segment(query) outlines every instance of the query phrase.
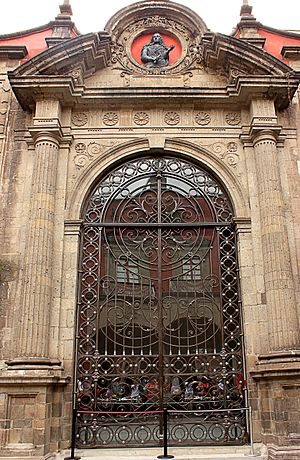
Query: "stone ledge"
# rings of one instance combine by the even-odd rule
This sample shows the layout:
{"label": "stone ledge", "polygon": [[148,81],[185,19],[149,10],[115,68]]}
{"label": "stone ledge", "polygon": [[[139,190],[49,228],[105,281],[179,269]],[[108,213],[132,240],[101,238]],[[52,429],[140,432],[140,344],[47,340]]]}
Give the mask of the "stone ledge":
{"label": "stone ledge", "polygon": [[63,368],[58,369],[25,369],[18,369],[4,370],[0,372],[0,386],[10,386],[17,387],[21,385],[39,386],[52,385],[65,385],[71,382],[71,377],[63,374]]}
{"label": "stone ledge", "polygon": [[259,355],[256,363],[255,367],[250,370],[250,373],[253,379],[271,379],[275,378],[280,379],[284,379],[293,377],[300,378],[300,350],[292,350],[290,351],[275,352],[269,354]]}
{"label": "stone ledge", "polygon": [[268,446],[269,457],[267,458],[270,460],[299,460],[300,458],[300,445],[298,446],[276,446],[270,445],[272,446]]}

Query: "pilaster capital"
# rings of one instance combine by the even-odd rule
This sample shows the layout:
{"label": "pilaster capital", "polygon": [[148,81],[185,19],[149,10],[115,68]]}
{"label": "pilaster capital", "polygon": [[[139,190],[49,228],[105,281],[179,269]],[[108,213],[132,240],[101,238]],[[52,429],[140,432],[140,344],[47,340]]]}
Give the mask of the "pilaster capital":
{"label": "pilaster capital", "polygon": [[251,219],[247,217],[236,217],[232,219],[236,227],[237,233],[239,234],[243,233],[244,234],[251,233]]}
{"label": "pilaster capital", "polygon": [[35,146],[40,143],[43,142],[48,142],[54,144],[58,147],[59,147],[61,142],[62,142],[64,136],[60,125],[55,125],[57,126],[34,126],[29,128],[29,132],[31,136]]}
{"label": "pilaster capital", "polygon": [[282,127],[277,125],[275,126],[255,125],[251,125],[249,131],[241,134],[240,137],[241,142],[243,143],[245,147],[255,147],[259,143],[272,143],[276,145],[283,145],[286,136],[281,133]]}

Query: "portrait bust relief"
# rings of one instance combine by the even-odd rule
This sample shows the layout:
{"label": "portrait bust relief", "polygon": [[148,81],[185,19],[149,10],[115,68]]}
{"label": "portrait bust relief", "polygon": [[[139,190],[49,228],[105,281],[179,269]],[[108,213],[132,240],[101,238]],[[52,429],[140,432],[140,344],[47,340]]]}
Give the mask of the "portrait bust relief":
{"label": "portrait bust relief", "polygon": [[168,66],[169,62],[169,53],[176,47],[172,44],[169,48],[166,46],[162,37],[159,33],[154,33],[151,39],[150,43],[144,45],[141,52],[141,60],[146,67],[151,68],[159,68],[163,67]]}

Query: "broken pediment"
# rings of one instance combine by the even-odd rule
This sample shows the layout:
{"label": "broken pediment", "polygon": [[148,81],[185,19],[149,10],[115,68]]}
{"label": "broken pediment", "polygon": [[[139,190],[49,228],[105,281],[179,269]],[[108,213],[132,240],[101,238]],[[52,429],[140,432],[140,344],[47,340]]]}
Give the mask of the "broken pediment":
{"label": "broken pediment", "polygon": [[[298,85],[297,75],[289,66],[270,54],[246,42],[233,37],[209,32],[205,24],[199,16],[186,7],[167,0],[156,1],[144,0],[122,9],[108,22],[104,32],[87,34],[63,42],[39,54],[20,66],[9,75],[11,83],[17,97],[24,108],[33,104],[36,96],[40,96],[42,92],[53,93],[64,103],[73,104],[76,97],[95,102],[100,98],[145,97],[196,97],[214,101],[218,101],[235,97],[244,100],[264,94],[275,99],[278,107],[287,106]],[[130,88],[141,88],[140,92],[130,93]],[[189,95],[185,92],[189,90],[198,92]],[[170,86],[170,93],[165,92]]]}

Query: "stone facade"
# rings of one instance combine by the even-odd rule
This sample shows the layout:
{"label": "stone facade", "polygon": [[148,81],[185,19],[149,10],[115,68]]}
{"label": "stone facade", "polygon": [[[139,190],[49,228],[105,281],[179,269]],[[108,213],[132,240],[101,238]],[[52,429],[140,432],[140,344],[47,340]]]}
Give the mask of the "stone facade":
{"label": "stone facade", "polygon": [[[56,45],[18,66],[19,59],[11,56],[0,57],[1,241],[0,382],[0,458],[55,458],[55,452],[69,447],[72,415],[72,379],[74,371],[77,276],[82,208],[94,182],[118,162],[148,153],[160,151],[198,162],[214,174],[225,187],[233,203],[237,233],[249,403],[252,408],[255,442],[267,445],[270,459],[295,459],[300,457],[300,392],[299,307],[300,213],[300,139],[299,74],[294,70],[299,64],[295,56],[288,64],[264,52],[250,41],[210,33],[201,19],[182,6],[161,0],[157,2],[143,1],[122,10],[108,22],[105,32],[76,37]],[[143,33],[156,31],[176,36],[182,47],[181,59],[164,69],[146,69],[132,57],[132,42]],[[246,23],[245,18],[242,27],[245,39],[253,24]]]}

